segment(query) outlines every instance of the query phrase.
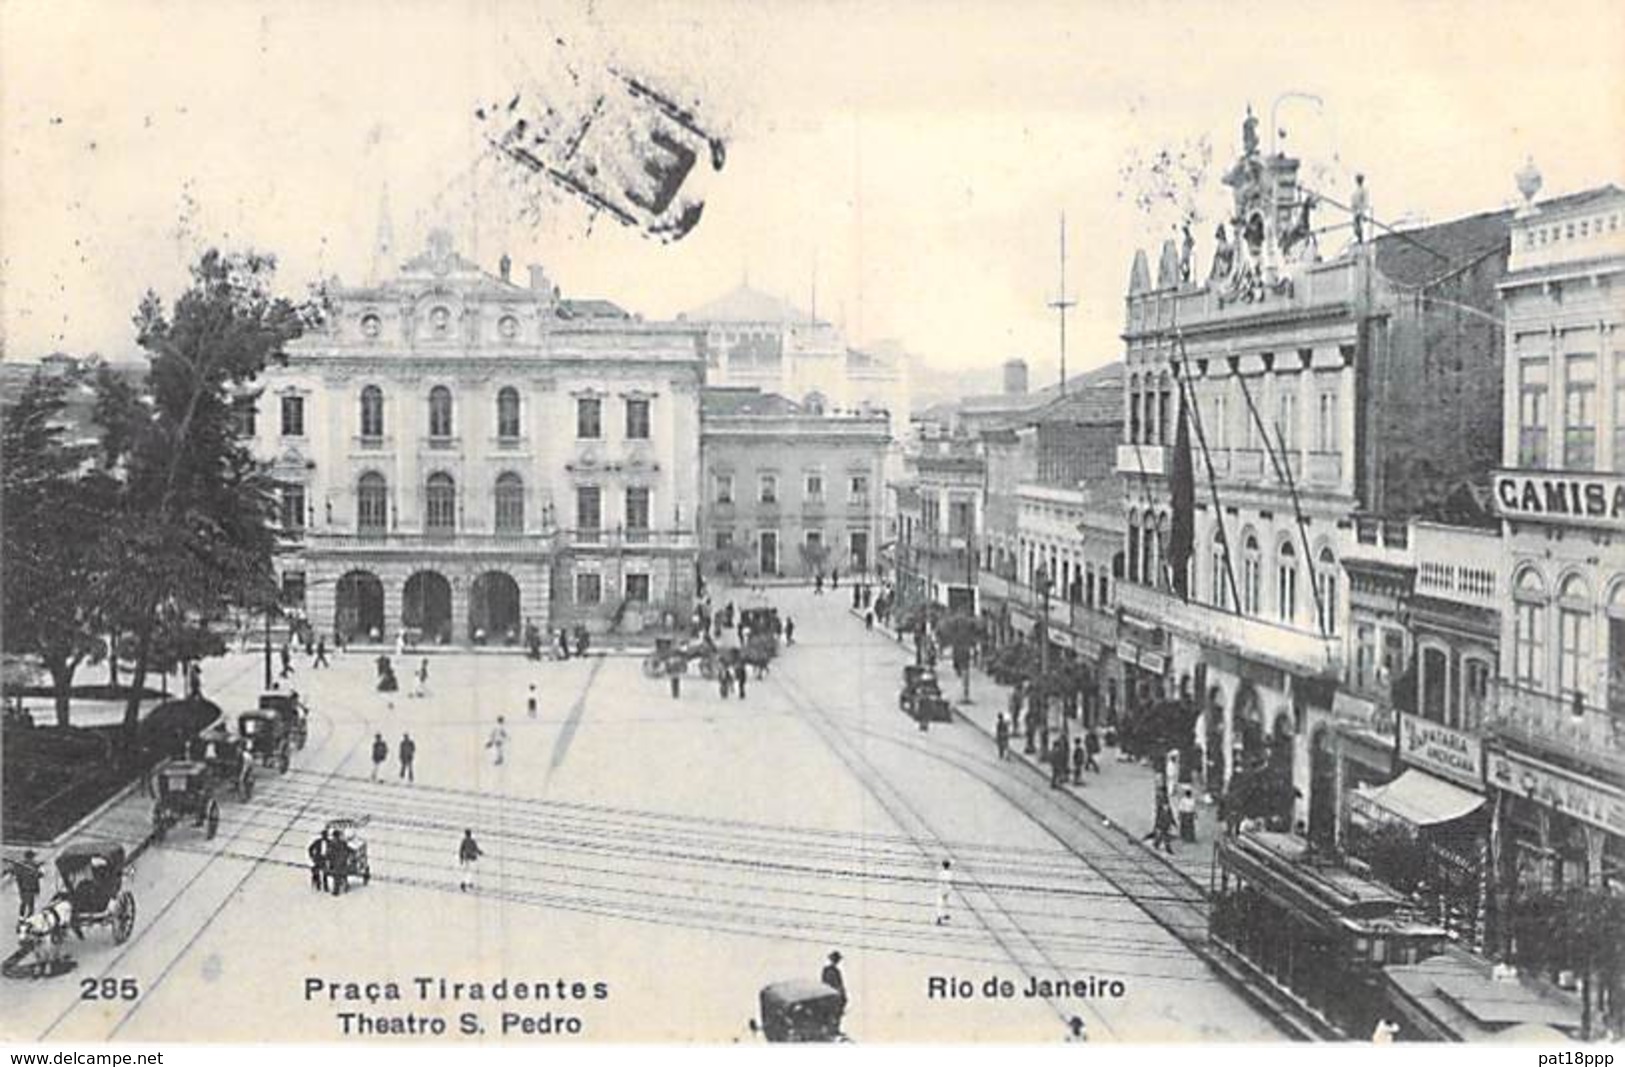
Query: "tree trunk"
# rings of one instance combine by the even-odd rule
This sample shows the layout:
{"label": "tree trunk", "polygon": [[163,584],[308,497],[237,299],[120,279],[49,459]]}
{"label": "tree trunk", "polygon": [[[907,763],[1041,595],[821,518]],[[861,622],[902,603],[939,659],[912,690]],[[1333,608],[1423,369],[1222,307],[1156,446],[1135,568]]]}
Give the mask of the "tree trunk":
{"label": "tree trunk", "polygon": [[125,742],[123,754],[126,759],[133,759],[136,755],[141,702],[144,689],[154,623],[148,621],[143,624],[137,639],[136,657],[129,696],[126,703],[123,727]]}
{"label": "tree trunk", "polygon": [[71,687],[76,665],[64,660],[46,663],[53,680],[56,725],[60,728],[70,727]]}
{"label": "tree trunk", "polygon": [[115,688],[119,685],[118,676],[118,633],[110,633],[108,640],[108,685]]}

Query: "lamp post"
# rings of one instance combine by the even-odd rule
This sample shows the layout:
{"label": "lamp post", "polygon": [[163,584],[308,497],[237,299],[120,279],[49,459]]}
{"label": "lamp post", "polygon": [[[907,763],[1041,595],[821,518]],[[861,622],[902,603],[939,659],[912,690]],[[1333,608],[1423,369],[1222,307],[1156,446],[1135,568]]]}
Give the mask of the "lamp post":
{"label": "lamp post", "polygon": [[1039,666],[1038,685],[1034,686],[1033,699],[1041,701],[1040,707],[1042,730],[1042,754],[1048,754],[1050,723],[1048,694],[1045,690],[1049,666],[1049,615],[1050,595],[1052,580],[1047,565],[1041,563],[1034,572],[1034,580],[1041,598],[1041,613],[1039,625]]}

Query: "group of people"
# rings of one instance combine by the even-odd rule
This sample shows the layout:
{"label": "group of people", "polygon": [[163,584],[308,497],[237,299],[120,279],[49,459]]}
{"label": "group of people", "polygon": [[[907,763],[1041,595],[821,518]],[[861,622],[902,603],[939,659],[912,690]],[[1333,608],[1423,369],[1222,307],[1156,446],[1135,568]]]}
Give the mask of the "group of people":
{"label": "group of people", "polygon": [[[403,732],[401,739],[397,746],[399,765],[398,779],[408,782],[415,782],[415,758],[416,744],[410,734]],[[381,733],[376,733],[371,746],[371,781],[378,782],[383,766],[389,759],[389,747]]]}
{"label": "group of people", "polygon": [[311,886],[314,890],[331,892],[334,896],[347,892],[354,848],[349,838],[337,828],[327,828],[311,841],[307,849],[310,865]]}

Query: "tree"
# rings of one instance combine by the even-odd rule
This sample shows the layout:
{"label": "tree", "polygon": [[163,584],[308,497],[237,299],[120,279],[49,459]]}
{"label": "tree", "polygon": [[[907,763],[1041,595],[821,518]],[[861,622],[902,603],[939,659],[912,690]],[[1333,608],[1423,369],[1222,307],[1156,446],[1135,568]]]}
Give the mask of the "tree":
{"label": "tree", "polygon": [[1410,828],[1386,821],[1361,835],[1358,852],[1369,864],[1374,875],[1381,880],[1408,895],[1415,894],[1421,889],[1429,874],[1430,864],[1428,849]]}
{"label": "tree", "polygon": [[1298,795],[1292,781],[1289,767],[1279,761],[1268,761],[1258,766],[1235,773],[1223,798],[1222,808],[1226,822],[1232,833],[1246,819],[1261,819],[1271,826],[1284,829]]}
{"label": "tree", "polygon": [[[119,631],[134,637],[133,695],[141,692],[166,620],[214,617],[231,607],[264,604],[275,581],[271,562],[281,543],[274,516],[276,482],[237,436],[232,392],[253,381],[290,341],[320,319],[316,302],[294,303],[270,292],[275,260],[257,253],[227,255],[211,249],[191,270],[191,286],[167,309],[156,293],[146,293],[134,319],[138,340],[150,360],[147,395],[99,381],[98,420],[103,428],[104,461],[119,474],[117,518],[110,546],[109,604]],[[129,697],[124,724],[133,739],[139,715],[139,695]]]}
{"label": "tree", "polygon": [[1172,749],[1180,752],[1182,766],[1191,766],[1189,756],[1195,745],[1195,729],[1198,713],[1188,701],[1160,700],[1151,703],[1125,718],[1119,730],[1119,743],[1125,753],[1154,761],[1160,760]]}
{"label": "tree", "polygon": [[5,651],[35,655],[52,677],[57,725],[69,726],[72,679],[79,666],[107,654],[102,636],[104,614],[100,595],[107,566],[102,534],[107,528],[111,489],[107,476],[94,469],[91,447],[66,436],[68,392],[84,383],[84,373],[76,368],[66,373],[36,371],[15,403],[6,408],[0,456],[0,543],[4,544],[5,565],[0,570],[0,605]]}
{"label": "tree", "polygon": [[965,611],[954,611],[943,618],[937,625],[938,639],[951,649],[954,669],[961,676],[963,685],[962,702],[970,703],[970,669],[971,651],[985,640],[986,633],[983,621]]}
{"label": "tree", "polygon": [[1574,971],[1582,986],[1582,1037],[1593,1037],[1593,1001],[1598,1002],[1606,1018],[1617,1019],[1625,1006],[1620,1003],[1622,979],[1625,975],[1625,899],[1604,886],[1577,886],[1526,895],[1515,905],[1511,919],[1513,934],[1513,959],[1521,965],[1541,972]]}

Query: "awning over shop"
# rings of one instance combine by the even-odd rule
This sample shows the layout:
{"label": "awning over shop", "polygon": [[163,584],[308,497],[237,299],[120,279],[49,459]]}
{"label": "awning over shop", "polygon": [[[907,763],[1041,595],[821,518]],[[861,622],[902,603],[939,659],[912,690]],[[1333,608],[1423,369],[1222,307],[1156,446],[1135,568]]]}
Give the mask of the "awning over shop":
{"label": "awning over shop", "polygon": [[1390,784],[1359,792],[1364,799],[1418,827],[1450,822],[1472,813],[1485,803],[1484,797],[1415,769],[1409,769]]}

